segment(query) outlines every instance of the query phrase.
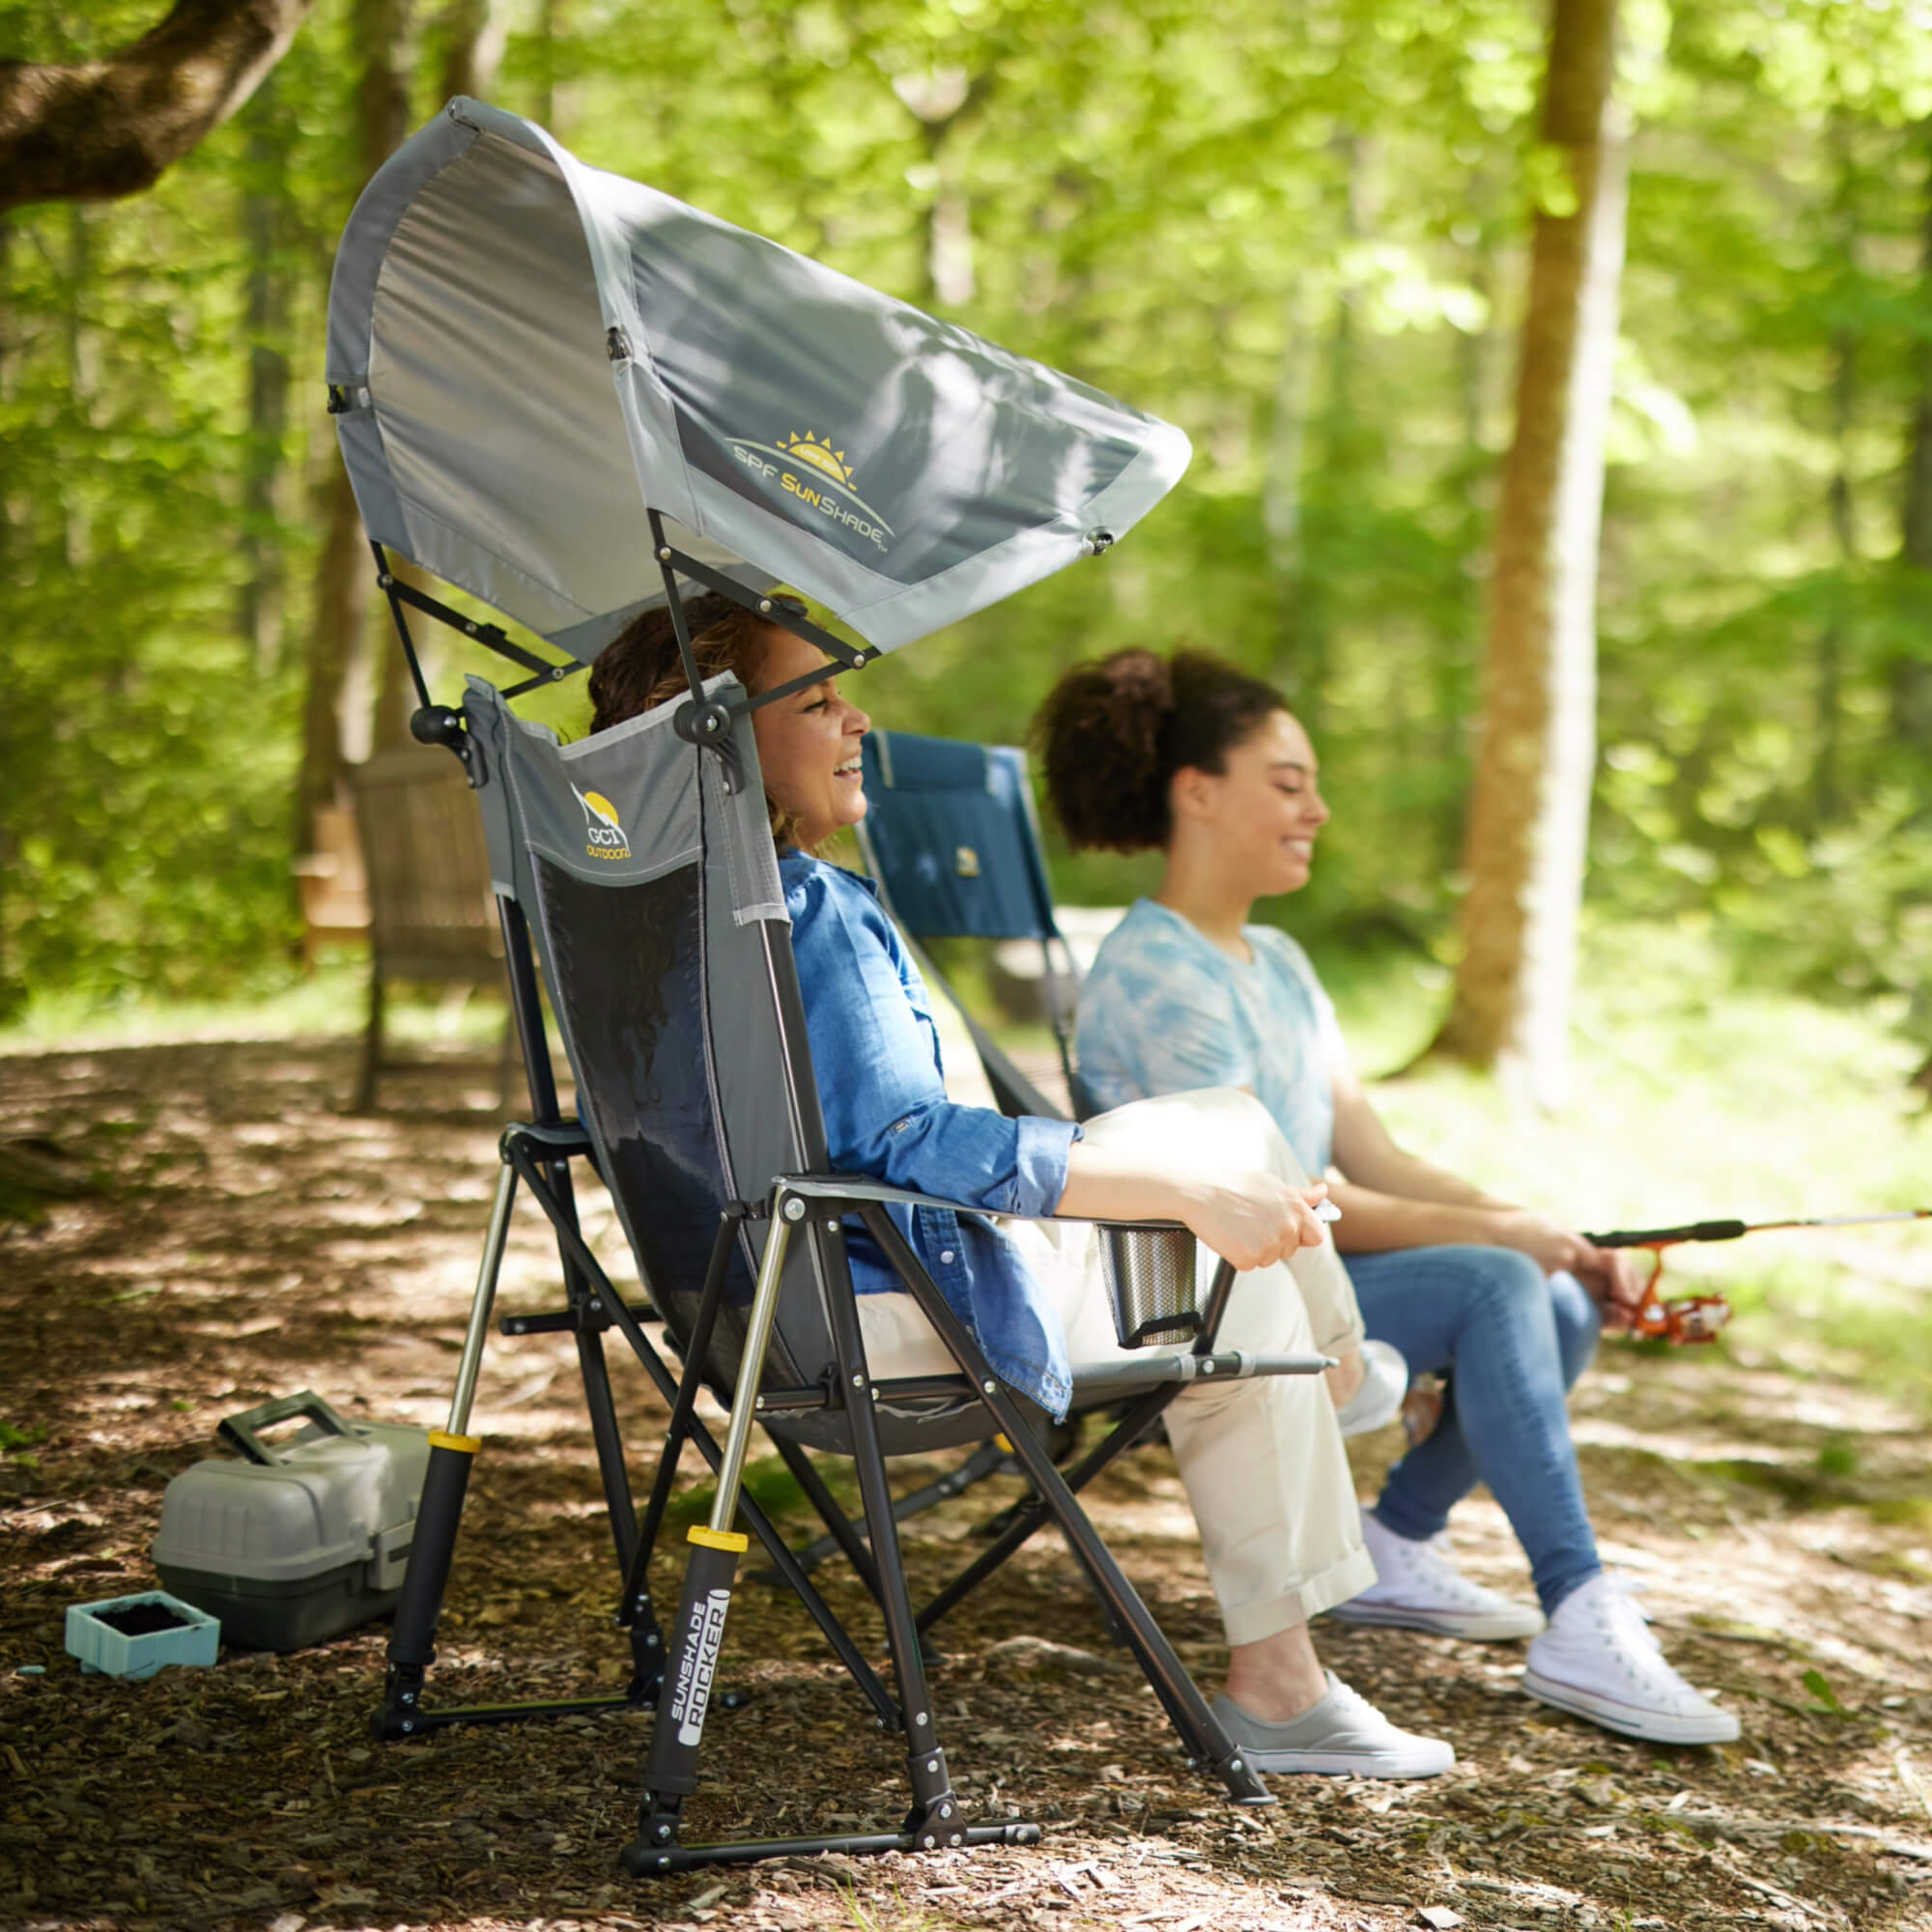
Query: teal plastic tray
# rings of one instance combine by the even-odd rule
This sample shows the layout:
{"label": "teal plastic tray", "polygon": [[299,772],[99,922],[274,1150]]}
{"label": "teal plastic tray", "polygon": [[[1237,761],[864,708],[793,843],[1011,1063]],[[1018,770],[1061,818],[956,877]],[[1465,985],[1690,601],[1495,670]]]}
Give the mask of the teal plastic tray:
{"label": "teal plastic tray", "polygon": [[[220,1635],[219,1620],[165,1592],[151,1591],[67,1608],[65,1629],[66,1650],[80,1661],[83,1671],[144,1680],[169,1664],[206,1666],[215,1662]],[[131,1633],[107,1620],[155,1621],[163,1615],[173,1618],[171,1627]]]}

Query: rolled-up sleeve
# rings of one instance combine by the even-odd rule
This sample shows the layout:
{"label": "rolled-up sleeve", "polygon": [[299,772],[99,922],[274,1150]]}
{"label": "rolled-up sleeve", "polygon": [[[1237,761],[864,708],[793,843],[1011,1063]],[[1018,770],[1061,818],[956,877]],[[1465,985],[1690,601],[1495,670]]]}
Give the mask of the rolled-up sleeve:
{"label": "rolled-up sleeve", "polygon": [[1071,1122],[1033,1118],[1009,1119],[992,1110],[958,1105],[946,1098],[935,1031],[923,1007],[924,987],[903,957],[888,920],[857,883],[816,867],[788,885],[792,943],[801,981],[815,989],[807,1006],[808,1034],[820,1090],[830,1160],[839,1170],[864,1174],[988,1212],[1027,1216],[1051,1213],[1065,1190],[1069,1151],[1080,1130]]}

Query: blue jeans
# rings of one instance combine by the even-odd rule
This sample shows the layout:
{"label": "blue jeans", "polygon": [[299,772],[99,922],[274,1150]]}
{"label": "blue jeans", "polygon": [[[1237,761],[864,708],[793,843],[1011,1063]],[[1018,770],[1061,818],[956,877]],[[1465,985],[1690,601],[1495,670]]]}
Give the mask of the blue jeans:
{"label": "blue jeans", "polygon": [[1508,1249],[1472,1244],[1344,1256],[1369,1335],[1400,1349],[1414,1374],[1433,1372],[1452,1377],[1442,1415],[1433,1435],[1393,1466],[1374,1512],[1386,1528],[1405,1538],[1424,1541],[1444,1529],[1450,1509],[1481,1481],[1488,1484],[1526,1551],[1544,1613],[1602,1567],[1589,1522],[1566,1410],[1566,1393],[1592,1357],[1600,1329],[1600,1313],[1582,1286],[1567,1272],[1548,1276],[1528,1257]]}

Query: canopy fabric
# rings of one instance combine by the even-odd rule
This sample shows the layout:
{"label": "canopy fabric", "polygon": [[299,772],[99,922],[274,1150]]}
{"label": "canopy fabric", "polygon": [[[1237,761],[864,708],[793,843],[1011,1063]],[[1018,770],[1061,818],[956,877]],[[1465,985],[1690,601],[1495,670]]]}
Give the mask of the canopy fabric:
{"label": "canopy fabric", "polygon": [[892,649],[998,601],[1124,533],[1175,485],[1190,455],[1183,433],[1066,377],[641,185],[584,166],[534,124],[461,97],[392,156],[358,200],[338,250],[328,311],[327,371],[344,456],[370,537],[588,661],[633,611],[664,597],[644,512],[673,519],[672,542],[752,584],[793,583],[880,649]]}

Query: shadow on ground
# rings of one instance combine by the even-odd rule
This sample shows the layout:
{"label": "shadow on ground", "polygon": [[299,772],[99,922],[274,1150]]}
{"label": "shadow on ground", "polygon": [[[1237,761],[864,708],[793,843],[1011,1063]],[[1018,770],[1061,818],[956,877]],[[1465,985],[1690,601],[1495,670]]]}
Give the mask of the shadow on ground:
{"label": "shadow on ground", "polygon": [[[1516,1690],[1520,1650],[1331,1629],[1325,1657],[1400,1720],[1456,1740],[1458,1771],[1429,1785],[1279,1781],[1276,1807],[1236,1810],[1180,1762],[1156,1708],[1048,1538],[944,1628],[933,1695],[959,1788],[981,1814],[1034,1816],[1049,1828],[1040,1849],[864,1863],[826,1860],[642,1885],[618,1878],[648,1719],[629,1714],[372,1747],[363,1730],[382,1674],[380,1628],[288,1657],[225,1651],[219,1666],[132,1684],[83,1675],[60,1648],[66,1605],[153,1584],[148,1549],[167,1479],[209,1452],[220,1416],[304,1385],[366,1419],[441,1421],[494,1174],[492,1095],[435,1066],[398,1078],[380,1116],[339,1114],[354,1053],[344,1042],[255,1042],[38,1055],[0,1061],[0,1138],[33,1150],[0,1222],[0,1538],[7,1588],[0,1604],[0,1924],[56,1929],[602,1926],[1037,1926],[1397,1928],[1445,1910],[1469,1926],[1932,1926],[1932,1492],[1925,1423],[1863,1392],[1845,1364],[1798,1364],[1745,1322],[1728,1350],[1658,1357],[1613,1346],[1577,1392],[1577,1432],[1596,1520],[1611,1559],[1641,1579],[1672,1657],[1742,1716],[1744,1742],[1719,1752],[1643,1747],[1540,1709]],[[435,1680],[446,1700],[620,1686],[627,1653],[611,1620],[616,1583],[567,1337],[496,1345],[475,1408],[484,1437]],[[700,1833],[895,1825],[902,1804],[897,1758],[800,1613],[756,1580],[736,1601],[725,1673],[756,1695],[709,1730]],[[1163,1451],[1131,1456],[1096,1493],[1094,1513],[1189,1662],[1211,1679],[1222,1653],[1183,1499]],[[1484,1581],[1526,1591],[1524,1566],[1495,1507],[1480,1496],[1458,1513],[1459,1550]],[[916,1583],[936,1584],[968,1548],[976,1502],[922,1518],[907,1545]],[[533,1212],[518,1216],[503,1298],[532,1310],[554,1300],[554,1256]],[[640,1470],[660,1410],[637,1372],[619,1369],[620,1405]],[[613,1219],[600,1197],[584,1204],[592,1243],[625,1276]],[[827,1588],[867,1640],[877,1622],[837,1568]],[[1357,1459],[1370,1494],[1387,1441]]]}

